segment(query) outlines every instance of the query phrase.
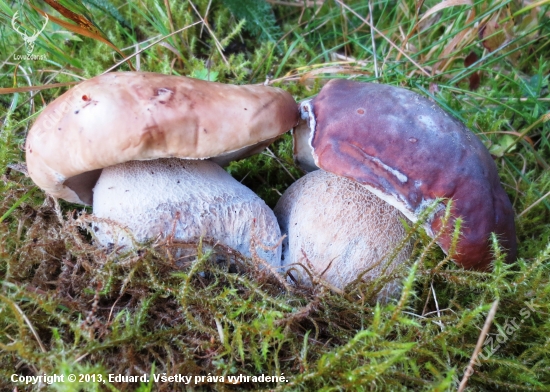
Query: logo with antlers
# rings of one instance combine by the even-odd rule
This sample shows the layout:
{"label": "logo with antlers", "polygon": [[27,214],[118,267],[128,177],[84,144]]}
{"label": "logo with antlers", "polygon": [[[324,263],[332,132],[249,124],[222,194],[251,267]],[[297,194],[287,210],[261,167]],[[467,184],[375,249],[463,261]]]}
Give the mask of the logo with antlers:
{"label": "logo with antlers", "polygon": [[40,34],[45,28],[49,20],[48,16],[45,14],[45,20],[44,24],[40,30],[35,32],[33,35],[29,36],[26,31],[20,30],[16,24],[16,20],[19,18],[18,11],[13,15],[12,22],[12,26],[15,31],[20,35],[21,35],[25,43],[26,49],[29,56],[31,55],[34,49],[34,45],[36,40]]}

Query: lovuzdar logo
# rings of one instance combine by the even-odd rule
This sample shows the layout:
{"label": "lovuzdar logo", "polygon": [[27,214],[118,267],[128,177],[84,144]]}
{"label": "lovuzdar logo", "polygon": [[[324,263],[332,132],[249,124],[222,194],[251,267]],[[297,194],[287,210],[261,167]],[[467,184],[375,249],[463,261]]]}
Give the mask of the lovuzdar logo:
{"label": "lovuzdar logo", "polygon": [[15,31],[22,37],[25,43],[26,48],[27,56],[31,56],[34,49],[35,41],[45,28],[49,20],[48,16],[45,14],[45,21],[42,27],[39,31],[35,31],[32,35],[28,35],[26,27],[22,29],[22,25],[19,21],[16,25],[16,22],[19,18],[19,10],[13,15],[12,22],[12,26]]}

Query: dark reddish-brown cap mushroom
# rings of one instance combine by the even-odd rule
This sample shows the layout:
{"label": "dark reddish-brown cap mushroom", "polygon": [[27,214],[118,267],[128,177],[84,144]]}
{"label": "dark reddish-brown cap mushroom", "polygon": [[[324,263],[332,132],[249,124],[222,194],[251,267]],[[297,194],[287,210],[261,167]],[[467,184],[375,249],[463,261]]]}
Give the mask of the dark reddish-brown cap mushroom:
{"label": "dark reddish-brown cap mushroom", "polygon": [[[451,246],[454,225],[457,218],[462,217],[461,233],[453,260],[464,268],[488,269],[493,257],[490,235],[496,233],[502,246],[507,250],[507,261],[516,259],[516,240],[513,208],[500,183],[495,163],[481,141],[457,119],[448,114],[432,101],[412,91],[391,86],[336,79],[327,83],[316,97],[301,104],[302,117],[309,123],[295,129],[295,156],[304,167],[318,167],[332,173],[355,180],[398,209],[414,223],[420,214],[438,198],[445,199],[424,225],[429,235],[434,236],[443,231],[437,242],[446,253]],[[446,204],[451,198],[453,202],[448,227],[442,227]]]}

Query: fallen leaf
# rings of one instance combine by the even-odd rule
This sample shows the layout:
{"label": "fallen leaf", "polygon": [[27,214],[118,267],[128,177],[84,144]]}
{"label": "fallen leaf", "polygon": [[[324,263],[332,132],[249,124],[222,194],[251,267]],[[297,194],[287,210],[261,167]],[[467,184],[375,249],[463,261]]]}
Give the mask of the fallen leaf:
{"label": "fallen leaf", "polygon": [[[469,76],[469,88],[472,92],[473,91],[479,88],[480,84],[480,75],[478,71],[476,71]],[[464,60],[464,66],[467,68],[471,66],[473,64],[479,59],[476,53],[472,51]]]}
{"label": "fallen leaf", "polygon": [[499,24],[496,18],[490,20],[479,29],[479,37],[482,42],[483,46],[491,52],[499,48],[506,40],[506,36],[502,28]]}
{"label": "fallen leaf", "polygon": [[[97,40],[106,44],[112,48],[124,58],[126,57],[114,44],[109,41],[100,29],[84,16],[76,14],[64,7],[54,0],[46,0],[46,2],[63,15],[76,22],[76,25],[65,21],[50,14],[31,4],[31,7],[44,16],[48,16],[49,20],[74,33],[78,34]],[[136,71],[129,60],[127,62],[131,70]]]}
{"label": "fallen leaf", "polygon": [[419,24],[429,17],[430,16],[435,13],[446,8],[454,6],[467,5],[472,5],[472,1],[470,0],[445,0],[431,8],[423,14],[422,18],[416,23]]}

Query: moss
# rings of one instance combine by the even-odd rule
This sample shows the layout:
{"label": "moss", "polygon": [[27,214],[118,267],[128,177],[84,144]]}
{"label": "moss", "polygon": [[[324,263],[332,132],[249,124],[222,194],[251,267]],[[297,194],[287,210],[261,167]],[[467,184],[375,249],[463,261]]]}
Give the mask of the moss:
{"label": "moss", "polygon": [[[30,126],[43,106],[67,90],[68,86],[0,95],[0,280],[0,389],[14,389],[10,374],[35,375],[46,374],[131,375],[154,374],[205,376],[205,381],[190,386],[189,390],[454,390],[458,388],[492,304],[498,299],[497,312],[467,385],[473,390],[547,390],[550,383],[548,349],[549,323],[550,209],[550,161],[548,88],[549,76],[547,5],[515,10],[512,26],[506,19],[515,3],[493,1],[476,3],[473,17],[468,7],[448,7],[420,21],[435,2],[426,2],[418,11],[414,1],[374,3],[373,16],[376,26],[398,49],[377,33],[373,48],[368,24],[336,2],[324,2],[322,6],[273,6],[276,26],[281,35],[277,40],[258,40],[236,10],[219,1],[198,0],[192,3],[207,20],[216,38],[200,23],[139,53],[140,70],[210,78],[226,83],[267,83],[287,89],[298,101],[315,95],[328,78],[343,77],[407,87],[427,95],[466,123],[493,152],[500,177],[517,213],[519,260],[507,266],[496,243],[497,262],[492,273],[467,272],[453,265],[423,231],[415,233],[415,255],[399,274],[404,283],[403,297],[387,304],[372,304],[377,285],[354,283],[341,296],[320,285],[301,287],[283,281],[251,260],[204,240],[202,244],[184,244],[196,256],[177,260],[171,242],[147,244],[127,254],[94,249],[87,229],[90,219],[78,205],[52,202],[12,165],[24,163],[23,141]],[[63,32],[51,21],[36,43],[36,52],[48,54],[48,61],[5,62],[0,82],[2,88],[72,82],[100,74],[122,59],[98,40]],[[103,1],[103,8],[88,5],[90,14],[112,43],[129,55],[163,35],[199,20],[190,3],[176,0],[131,2]],[[227,170],[273,206],[285,189],[303,174],[292,162],[291,136],[284,135],[263,154],[230,165]],[[168,382],[145,383],[93,382],[51,385],[51,390],[174,390],[185,386]],[[9,26],[14,11],[0,0],[0,53],[21,53],[21,38]],[[505,28],[510,43],[492,52],[481,43],[478,28],[492,16]],[[286,375],[287,383],[208,383],[206,376],[261,375]],[[367,1],[344,2],[362,15],[370,14]],[[468,76],[478,71],[482,83],[476,91],[469,90]],[[473,50],[483,60],[466,69],[463,59]],[[42,18],[25,3],[20,8],[37,24]],[[115,70],[129,70],[125,63]],[[465,31],[461,41],[452,40]]]}

